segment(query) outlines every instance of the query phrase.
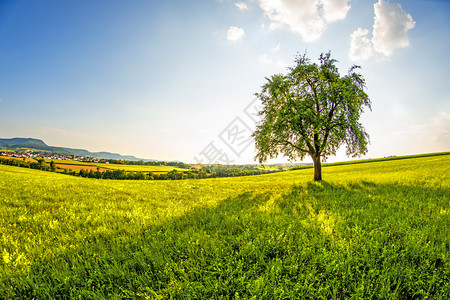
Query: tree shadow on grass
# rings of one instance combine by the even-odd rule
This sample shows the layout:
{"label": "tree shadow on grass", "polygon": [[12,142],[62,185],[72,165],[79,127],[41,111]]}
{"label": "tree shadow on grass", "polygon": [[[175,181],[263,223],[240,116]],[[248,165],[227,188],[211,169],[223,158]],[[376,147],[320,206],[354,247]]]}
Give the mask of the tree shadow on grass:
{"label": "tree shadow on grass", "polygon": [[[445,235],[450,229],[439,209],[448,209],[448,190],[436,190],[366,182],[343,186],[322,182],[293,187],[284,194],[276,196],[265,193],[247,192],[225,200],[215,207],[199,208],[157,226],[151,226],[120,242],[115,235],[95,235],[89,242],[50,259],[44,258],[32,265],[27,277],[9,280],[8,295],[26,298],[81,298],[85,299],[138,298],[179,298],[183,299],[232,298],[321,298],[325,299],[351,297],[374,298],[421,298],[427,295],[445,296],[449,288],[448,263],[448,240]],[[426,246],[427,238],[433,247]]]}

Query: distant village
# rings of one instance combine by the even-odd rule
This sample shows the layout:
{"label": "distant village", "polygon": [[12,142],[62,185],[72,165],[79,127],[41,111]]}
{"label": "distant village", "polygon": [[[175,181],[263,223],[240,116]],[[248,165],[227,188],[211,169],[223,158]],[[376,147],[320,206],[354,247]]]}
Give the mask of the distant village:
{"label": "distant village", "polygon": [[103,163],[109,164],[108,160],[97,158],[91,157],[87,157],[72,155],[65,155],[50,153],[35,152],[31,150],[26,150],[22,152],[0,151],[0,156],[5,156],[10,157],[30,159],[41,159],[64,160],[68,160],[84,162]]}

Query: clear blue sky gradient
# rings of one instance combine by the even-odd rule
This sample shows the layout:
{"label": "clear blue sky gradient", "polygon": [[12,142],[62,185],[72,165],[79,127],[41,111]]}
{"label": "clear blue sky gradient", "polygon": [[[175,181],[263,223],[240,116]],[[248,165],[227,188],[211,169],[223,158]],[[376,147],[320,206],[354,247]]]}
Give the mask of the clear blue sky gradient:
{"label": "clear blue sky gradient", "polygon": [[[329,24],[319,39],[309,42],[286,26],[269,30],[271,20],[261,7],[259,1],[45,1],[0,1],[0,137],[32,137],[42,139],[50,145],[83,148],[93,151],[108,151],[155,159],[194,162],[211,142],[236,163],[253,163],[254,148],[252,143],[237,155],[220,136],[236,117],[252,130],[254,123],[244,110],[253,100],[268,75],[285,72],[297,53],[307,51],[309,57],[315,61],[321,52],[332,51],[332,56],[338,59],[341,75],[354,63],[360,64],[367,83],[367,91],[373,103],[373,110],[363,115],[362,122],[372,138],[367,158],[450,150],[450,86],[448,78],[450,45],[450,1],[383,1],[390,4],[397,3],[414,19],[415,26],[408,31],[409,46],[395,49],[391,56],[382,58],[375,56],[363,61],[352,61],[349,56],[351,35],[357,28],[367,28],[371,37],[374,20],[374,1],[353,0],[348,3],[351,7],[344,19]],[[232,41],[226,38],[229,27],[241,28],[246,33],[240,40]],[[347,159],[343,151],[329,161]],[[235,5],[245,3],[248,9],[242,10]],[[281,157],[276,162],[287,161]]]}

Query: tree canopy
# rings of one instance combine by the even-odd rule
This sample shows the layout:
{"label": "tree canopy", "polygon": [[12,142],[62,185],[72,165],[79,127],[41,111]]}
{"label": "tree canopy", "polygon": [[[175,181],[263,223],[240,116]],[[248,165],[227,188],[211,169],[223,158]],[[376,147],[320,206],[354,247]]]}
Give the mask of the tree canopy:
{"label": "tree canopy", "polygon": [[320,55],[318,64],[310,61],[305,54],[296,56],[294,67],[288,68],[288,74],[273,74],[262,87],[261,92],[254,94],[262,101],[262,110],[258,113],[263,117],[252,136],[255,140],[257,154],[255,158],[261,163],[282,154],[292,160],[303,159],[306,155],[310,155],[314,162],[314,180],[322,180],[321,169],[321,161],[332,155],[344,144],[346,145],[346,154],[354,157],[367,153],[367,146],[369,142],[369,137],[359,120],[365,106],[371,109],[371,102],[365,91],[366,86],[363,76],[356,71],[361,67],[353,65],[345,76],[340,76],[335,59],[331,59],[331,52]]}

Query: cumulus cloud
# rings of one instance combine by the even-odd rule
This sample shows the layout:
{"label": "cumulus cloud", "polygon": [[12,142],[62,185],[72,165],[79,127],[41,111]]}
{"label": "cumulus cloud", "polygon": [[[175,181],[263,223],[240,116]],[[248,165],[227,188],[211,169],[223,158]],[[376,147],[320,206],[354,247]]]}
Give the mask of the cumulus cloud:
{"label": "cumulus cloud", "polygon": [[336,21],[345,19],[350,6],[347,0],[259,0],[260,6],[271,21],[269,28],[272,30],[284,27],[299,35],[307,42],[311,42],[320,38],[329,23]]}
{"label": "cumulus cloud", "polygon": [[349,55],[352,60],[359,61],[366,60],[371,57],[374,53],[373,45],[371,40],[367,36],[369,31],[366,29],[359,28],[351,34],[351,42],[350,51]]}
{"label": "cumulus cloud", "polygon": [[246,4],[241,2],[237,3],[235,3],[236,7],[238,7],[240,11],[248,10],[248,8]]}
{"label": "cumulus cloud", "polygon": [[409,39],[407,33],[408,30],[414,28],[415,23],[411,15],[405,12],[402,8],[400,4],[392,4],[379,0],[379,2],[374,5],[375,16],[373,30],[373,39],[372,39],[375,51],[381,53],[386,56],[391,56],[395,49],[409,46]]}
{"label": "cumulus cloud", "polygon": [[242,39],[245,35],[245,31],[241,28],[235,27],[229,27],[227,31],[227,39],[230,41],[238,41]]}
{"label": "cumulus cloud", "polygon": [[345,19],[347,13],[350,9],[351,8],[347,0],[324,0],[320,1],[322,2],[323,15],[326,21],[329,23]]}
{"label": "cumulus cloud", "polygon": [[406,13],[402,8],[400,4],[394,3],[390,3],[380,0],[374,4],[374,22],[372,34],[372,38],[368,39],[368,30],[359,28],[351,34],[351,42],[349,56],[352,60],[365,60],[375,54],[385,57],[391,56],[396,49],[409,46],[409,40],[407,32],[415,26],[415,22],[410,14]]}

